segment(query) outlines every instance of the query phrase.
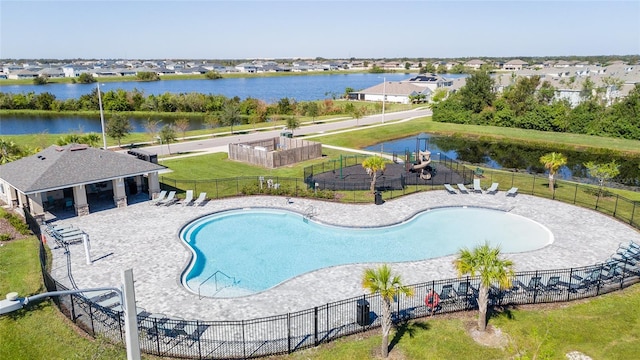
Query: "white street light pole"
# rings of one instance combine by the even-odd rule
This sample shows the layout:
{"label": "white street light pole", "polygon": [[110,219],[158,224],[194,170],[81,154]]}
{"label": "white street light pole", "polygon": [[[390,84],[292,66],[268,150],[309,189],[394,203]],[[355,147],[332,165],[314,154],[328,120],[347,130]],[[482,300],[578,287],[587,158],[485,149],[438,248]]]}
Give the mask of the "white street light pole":
{"label": "white street light pole", "polygon": [[385,111],[386,93],[386,77],[384,77],[383,80],[383,93],[382,112],[382,123],[386,122],[385,121]]}
{"label": "white street light pole", "polygon": [[103,111],[103,107],[101,98],[101,94],[99,80],[97,83],[98,98],[99,100],[99,106],[101,122],[101,126],[103,143],[103,149],[106,150],[107,148],[106,138],[105,129],[104,115]]}
{"label": "white street light pole", "polygon": [[107,291],[105,290],[115,291],[119,296],[125,315],[125,323],[127,358],[129,360],[141,360],[138,336],[137,315],[135,301],[135,295],[132,269],[127,269],[122,272],[123,283],[122,288],[112,287],[107,287],[58,291],[48,292],[24,298],[19,298],[17,293],[14,292],[7,294],[6,299],[0,301],[0,315],[15,311],[20,309],[32,302],[48,297],[68,295],[96,291]]}

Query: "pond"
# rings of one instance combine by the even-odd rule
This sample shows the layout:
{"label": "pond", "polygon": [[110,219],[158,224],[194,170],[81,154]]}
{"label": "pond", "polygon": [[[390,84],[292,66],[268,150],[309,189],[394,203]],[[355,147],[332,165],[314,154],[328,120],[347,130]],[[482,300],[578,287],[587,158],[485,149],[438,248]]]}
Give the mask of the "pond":
{"label": "pond", "polygon": [[605,163],[615,160],[620,166],[620,174],[612,180],[617,183],[629,186],[640,186],[640,156],[621,155],[610,150],[583,150],[579,151],[562,149],[547,146],[526,144],[504,140],[477,140],[455,136],[436,136],[424,133],[419,135],[376,144],[365,148],[365,150],[389,153],[395,153],[403,158],[405,151],[414,152],[418,149],[431,151],[436,160],[439,153],[449,158],[468,163],[475,164],[497,169],[508,169],[525,172],[542,174],[546,172],[539,160],[542,155],[555,151],[563,153],[567,158],[568,163],[559,170],[557,177],[568,180],[574,180],[584,182],[596,182],[590,178],[586,169],[583,164],[590,161],[598,163]]}

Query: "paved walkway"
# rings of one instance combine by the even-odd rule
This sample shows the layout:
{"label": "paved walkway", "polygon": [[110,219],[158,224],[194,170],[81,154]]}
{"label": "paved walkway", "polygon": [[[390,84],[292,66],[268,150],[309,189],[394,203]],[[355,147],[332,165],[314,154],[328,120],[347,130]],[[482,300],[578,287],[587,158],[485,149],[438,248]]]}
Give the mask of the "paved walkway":
{"label": "paved walkway", "polygon": [[[289,204],[285,198],[263,196],[234,198],[211,201],[200,207],[184,207],[179,204],[167,207],[138,203],[122,209],[112,209],[60,221],[80,228],[90,234],[93,265],[87,265],[82,244],[70,245],[72,275],[78,288],[120,286],[122,269],[133,268],[138,306],[154,313],[163,313],[169,316],[195,320],[235,320],[256,318],[301,310],[363,294],[359,279],[366,264],[337,266],[301,275],[264,292],[246,297],[227,299],[201,299],[181,286],[180,277],[190,258],[190,253],[178,238],[180,228],[195,218],[215,212],[233,208],[270,207],[287,209],[303,213],[312,205],[317,211],[316,219],[326,223],[354,226],[384,225],[402,221],[419,211],[440,206],[481,206],[505,210],[530,218],[548,227],[555,237],[554,243],[542,249],[526,253],[507,254],[516,263],[516,270],[549,269],[590,265],[603,261],[613,254],[621,242],[640,241],[640,232],[620,222],[593,211],[550,200],[523,195],[508,198],[503,191],[495,195],[483,194],[448,194],[443,189],[411,195],[388,201],[381,205],[368,204],[364,205],[343,204],[293,198]],[[410,284],[432,280],[456,277],[452,264],[454,255],[436,259],[392,264],[393,269],[401,274],[405,283]],[[64,284],[69,284],[66,258],[63,249],[53,249],[53,276]]]}

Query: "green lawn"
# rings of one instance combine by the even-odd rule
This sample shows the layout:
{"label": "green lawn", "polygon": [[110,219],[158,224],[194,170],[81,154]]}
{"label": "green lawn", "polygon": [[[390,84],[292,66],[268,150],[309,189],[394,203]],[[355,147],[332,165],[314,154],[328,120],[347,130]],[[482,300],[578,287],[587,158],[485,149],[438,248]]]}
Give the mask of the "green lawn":
{"label": "green lawn", "polygon": [[[100,341],[94,341],[81,334],[81,330],[75,328],[65,316],[60,313],[50,301],[43,301],[24,310],[0,317],[0,359],[71,359],[75,358],[110,359],[126,359],[125,349]],[[5,243],[0,248],[0,270],[2,281],[0,281],[0,294],[4,298],[5,294],[12,291],[18,292],[22,296],[37,294],[45,291],[40,270],[38,251],[38,239],[33,236],[27,239],[17,240]]]}
{"label": "green lawn", "polygon": [[[637,310],[640,305],[640,285],[636,285],[625,290],[582,301],[541,307],[530,306],[525,309],[511,309],[491,319],[489,324],[500,329],[510,342],[503,349],[481,346],[472,339],[466,329],[476,323],[475,312],[457,314],[450,318],[427,318],[411,322],[393,331],[389,339],[399,338],[390,355],[402,354],[404,359],[544,359],[566,359],[565,354],[572,351],[579,351],[595,359],[638,359],[640,339],[640,314]],[[273,357],[277,359],[323,359],[370,359],[372,353],[379,348],[381,339],[378,328],[367,333],[340,339],[334,342],[286,356]]]}

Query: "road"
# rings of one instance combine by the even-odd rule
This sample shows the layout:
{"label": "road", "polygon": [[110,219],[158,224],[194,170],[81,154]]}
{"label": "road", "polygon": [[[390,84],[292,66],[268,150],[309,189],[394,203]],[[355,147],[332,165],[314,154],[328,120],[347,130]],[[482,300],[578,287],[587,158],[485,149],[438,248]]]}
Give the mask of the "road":
{"label": "road", "polygon": [[[420,117],[430,116],[432,114],[431,110],[425,109],[417,109],[405,111],[384,114],[384,123],[382,114],[364,117],[358,120],[354,119],[340,120],[314,124],[305,124],[299,128],[294,130],[294,134],[296,138],[303,137],[306,139],[322,136],[323,134],[334,133],[342,131],[357,131],[360,127],[385,126],[404,120],[408,120]],[[191,141],[187,141],[170,144],[171,154],[202,152],[216,152],[225,151],[229,143],[235,143],[248,142],[271,138],[279,136],[282,127],[278,126],[272,130],[268,130],[256,132],[229,135],[229,133],[214,137],[202,137]],[[143,150],[160,155],[168,155],[168,149],[166,145],[155,145],[145,147]]]}

